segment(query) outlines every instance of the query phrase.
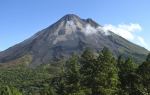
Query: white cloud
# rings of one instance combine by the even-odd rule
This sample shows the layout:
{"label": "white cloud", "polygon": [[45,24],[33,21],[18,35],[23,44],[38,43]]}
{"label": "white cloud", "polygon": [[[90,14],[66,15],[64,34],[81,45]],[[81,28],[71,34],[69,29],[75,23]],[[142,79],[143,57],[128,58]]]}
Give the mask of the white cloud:
{"label": "white cloud", "polygon": [[83,28],[84,33],[87,35],[93,34],[97,33],[97,29],[88,24],[87,24],[85,28],[84,30]]}
{"label": "white cloud", "polygon": [[129,24],[121,24],[117,26],[120,28],[126,30],[130,32],[136,32],[137,30],[140,31],[142,30],[141,26],[139,24],[135,24],[131,23]]}
{"label": "white cloud", "polygon": [[144,38],[138,35],[136,35],[136,32],[142,31],[142,28],[139,24],[135,23],[131,23],[129,24],[121,24],[114,26],[116,25],[107,24],[103,26],[105,27],[103,27],[105,31],[108,31],[109,30],[115,33],[116,34],[117,34],[126,39],[131,41],[144,47],[150,50],[149,46],[148,45],[145,41]]}
{"label": "white cloud", "polygon": [[111,35],[109,31],[104,28],[106,27],[102,27],[100,26],[96,28],[97,30],[98,31],[99,31],[105,35],[107,35],[105,36]]}
{"label": "white cloud", "polygon": [[92,26],[89,24],[87,24],[85,28],[84,30],[83,28],[84,33],[88,35],[93,34],[97,34],[95,33],[100,32],[107,36],[108,34],[109,36],[109,31],[105,31],[103,28],[103,27],[100,26],[96,28]]}
{"label": "white cloud", "polygon": [[117,34],[124,38],[128,40],[134,40],[134,38],[135,38],[133,33],[139,31],[143,30],[142,29],[140,25],[139,24],[135,24],[131,23],[129,24],[120,24],[116,26],[109,24],[104,25],[104,30],[108,31],[109,30],[115,33],[116,34]]}
{"label": "white cloud", "polygon": [[141,44],[144,44],[142,45],[147,46],[146,42],[145,41],[142,37],[139,36],[137,37]]}
{"label": "white cloud", "polygon": [[143,46],[149,50],[150,50],[149,46],[148,45],[145,41],[143,37],[138,36],[137,38],[138,40],[138,44]]}

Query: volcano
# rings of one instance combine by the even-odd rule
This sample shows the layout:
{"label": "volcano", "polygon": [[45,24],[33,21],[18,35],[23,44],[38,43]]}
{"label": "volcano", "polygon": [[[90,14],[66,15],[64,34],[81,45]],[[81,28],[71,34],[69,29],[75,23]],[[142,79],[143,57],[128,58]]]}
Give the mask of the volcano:
{"label": "volcano", "polygon": [[13,46],[4,51],[0,52],[0,62],[1,64],[10,63],[21,62],[17,60],[25,60],[25,62],[32,65],[33,66],[35,66],[48,63],[53,60],[54,61],[67,58],[71,56],[74,52],[75,53],[79,55],[87,48],[91,48],[94,52],[96,52],[100,51],[103,47],[107,47],[113,52],[115,56],[123,55],[128,56],[132,56],[135,60],[140,62],[144,60],[149,51],[144,48],[133,43],[110,31],[106,31],[103,27],[104,26],[100,25],[93,20],[88,18],[89,19],[82,19],[78,16],[73,14],[67,14],[55,23],[48,27],[36,33],[36,34],[20,43]]}

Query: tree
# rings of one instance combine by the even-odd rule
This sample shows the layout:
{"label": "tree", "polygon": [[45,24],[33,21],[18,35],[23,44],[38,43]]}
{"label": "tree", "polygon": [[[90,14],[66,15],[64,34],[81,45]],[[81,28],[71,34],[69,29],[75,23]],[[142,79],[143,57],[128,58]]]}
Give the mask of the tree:
{"label": "tree", "polygon": [[123,59],[118,58],[118,60],[121,60],[122,60],[122,61],[118,61],[119,63],[118,62],[119,73],[119,77],[121,84],[120,86],[121,90],[120,94],[123,95],[147,95],[144,93],[146,93],[142,84],[142,79],[140,75],[136,73],[136,70],[135,65],[132,60],[133,59],[129,58],[124,61],[123,61]]}
{"label": "tree", "polygon": [[137,72],[139,73],[137,74],[140,74],[142,78],[142,81],[144,86],[147,90],[148,94],[150,94],[150,54],[148,54],[148,55],[145,62],[142,63],[139,67]]}
{"label": "tree", "polygon": [[99,70],[98,75],[100,78],[98,85],[99,89],[99,93],[101,93],[98,95],[113,95],[117,93],[118,91],[118,87],[117,87],[119,83],[118,72],[116,61],[112,54],[109,50],[108,48],[104,48],[100,53],[98,58]]}
{"label": "tree", "polygon": [[146,62],[150,62],[150,53],[149,53],[146,59]]}
{"label": "tree", "polygon": [[66,87],[65,89],[64,75],[63,74],[59,74],[61,75],[55,76],[52,80],[52,84],[54,88],[56,93],[59,95],[66,95],[66,90],[65,92]]}
{"label": "tree", "polygon": [[110,51],[106,48],[104,48],[100,53],[98,57],[94,56],[95,55],[91,52],[87,50],[82,54],[81,59],[81,70],[80,70],[82,77],[82,85],[88,88],[90,93],[91,90],[91,94],[89,95],[111,95],[116,93],[117,91],[118,79],[118,75],[117,71],[115,58],[113,57]]}
{"label": "tree", "polygon": [[63,68],[63,72],[60,77],[59,76],[56,80],[58,81],[55,81],[57,87],[54,88],[56,88],[56,92],[60,95],[60,94],[63,95],[80,95],[80,94],[82,95],[84,94],[81,94],[80,89],[80,75],[79,68],[78,57],[74,55],[74,56],[71,57],[66,63]]}
{"label": "tree", "polygon": [[96,84],[94,80],[95,76],[94,74],[96,74],[96,69],[95,71],[96,65],[96,59],[93,53],[90,49],[86,49],[81,56],[80,60],[80,64],[81,68],[80,67],[81,81],[81,85],[84,89],[86,93],[86,95],[91,95],[92,93],[92,89],[93,91],[95,87],[93,86]]}

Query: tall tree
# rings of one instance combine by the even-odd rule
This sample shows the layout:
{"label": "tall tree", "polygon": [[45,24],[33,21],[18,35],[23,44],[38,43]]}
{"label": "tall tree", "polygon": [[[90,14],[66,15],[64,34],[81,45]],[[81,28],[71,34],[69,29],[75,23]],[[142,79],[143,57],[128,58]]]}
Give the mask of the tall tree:
{"label": "tall tree", "polygon": [[99,90],[98,90],[100,94],[98,95],[113,95],[117,93],[118,89],[119,80],[118,77],[118,72],[116,61],[112,54],[109,50],[108,48],[104,48],[100,53],[98,59],[98,63],[99,67],[98,72],[99,70],[98,75],[99,78],[100,76],[100,79],[98,83]]}
{"label": "tall tree", "polygon": [[78,57],[74,55],[66,62],[65,66],[64,64],[63,73],[59,80],[57,81],[59,85],[56,86],[60,89],[57,89],[57,93],[63,95],[83,95],[83,93],[81,93],[80,88],[80,77],[79,66]]}
{"label": "tall tree", "polygon": [[110,51],[106,48],[104,48],[100,53],[98,57],[95,57],[93,53],[89,51],[86,50],[83,54],[81,60],[81,69],[80,71],[82,76],[82,84],[86,87],[91,91],[91,94],[89,95],[111,95],[115,94],[117,90],[118,80],[118,75],[117,71],[115,58],[113,57]]}
{"label": "tall tree", "polygon": [[[136,73],[136,67],[131,58],[129,58],[124,61],[120,61],[122,62],[118,63],[119,71],[119,78],[121,83],[120,88],[122,88],[121,92],[119,93],[122,95],[147,95],[144,93],[146,93],[143,87],[142,83],[142,79],[140,75]],[[120,60],[119,58],[118,60]]]}
{"label": "tall tree", "polygon": [[148,54],[148,55],[145,62],[142,62],[144,63],[140,65],[138,69],[138,72],[141,76],[143,80],[143,84],[144,86],[147,90],[148,94],[150,94],[150,54]]}
{"label": "tall tree", "polygon": [[86,95],[91,95],[92,94],[92,90],[94,90],[95,86],[93,85],[97,85],[96,84],[94,80],[96,72],[95,67],[96,69],[96,58],[93,53],[92,50],[91,51],[88,47],[83,53],[81,56],[80,60],[80,64],[81,68],[80,67],[81,80],[81,84],[85,91],[86,91]]}

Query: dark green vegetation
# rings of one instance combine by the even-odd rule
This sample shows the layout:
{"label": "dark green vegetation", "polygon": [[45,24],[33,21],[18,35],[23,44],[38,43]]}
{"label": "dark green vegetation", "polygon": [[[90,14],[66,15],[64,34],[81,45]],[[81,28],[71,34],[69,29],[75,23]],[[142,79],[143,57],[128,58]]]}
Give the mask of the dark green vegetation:
{"label": "dark green vegetation", "polygon": [[134,63],[131,58],[125,58],[121,56],[117,58],[115,58],[111,52],[106,48],[105,48],[97,55],[96,55],[90,50],[89,49],[85,50],[81,56],[73,55],[65,62],[53,63],[39,66],[39,67],[34,68],[30,68],[22,65],[14,67],[1,67],[0,72],[0,95],[150,95],[150,54],[148,55],[146,61],[140,64],[139,66]]}

